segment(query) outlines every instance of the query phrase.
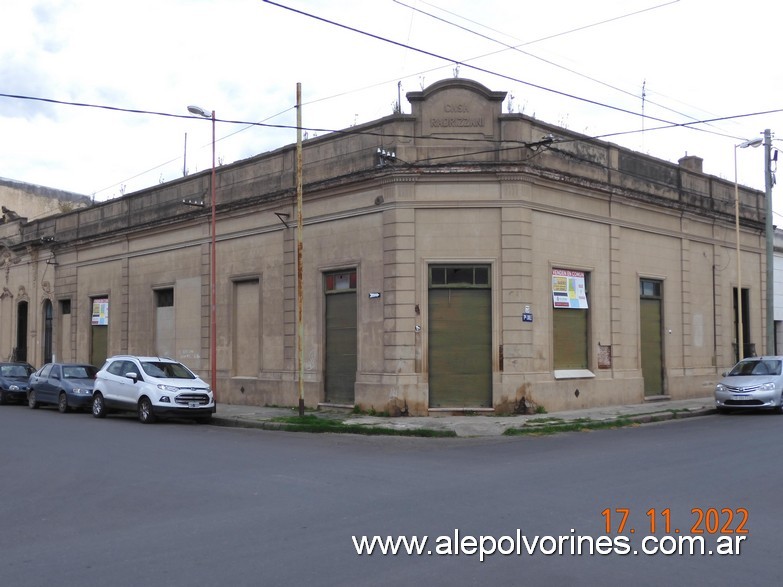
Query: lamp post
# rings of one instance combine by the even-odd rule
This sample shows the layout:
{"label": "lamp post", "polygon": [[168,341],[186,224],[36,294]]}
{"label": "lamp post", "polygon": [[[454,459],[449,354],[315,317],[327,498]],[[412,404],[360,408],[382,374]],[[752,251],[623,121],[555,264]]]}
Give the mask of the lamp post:
{"label": "lamp post", "polygon": [[763,139],[757,138],[751,140],[745,141],[734,146],[735,204],[735,227],[737,267],[737,287],[736,294],[737,316],[737,339],[738,361],[744,359],[744,337],[742,303],[742,287],[741,264],[740,229],[740,216],[739,195],[737,171],[737,148],[757,147],[762,144]]}
{"label": "lamp post", "polygon": [[207,118],[212,118],[212,160],[211,183],[211,220],[210,224],[211,232],[210,264],[211,268],[210,285],[210,370],[211,376],[210,385],[217,402],[216,353],[216,179],[215,156],[215,110],[210,112],[198,106],[191,105],[186,108],[190,113]]}

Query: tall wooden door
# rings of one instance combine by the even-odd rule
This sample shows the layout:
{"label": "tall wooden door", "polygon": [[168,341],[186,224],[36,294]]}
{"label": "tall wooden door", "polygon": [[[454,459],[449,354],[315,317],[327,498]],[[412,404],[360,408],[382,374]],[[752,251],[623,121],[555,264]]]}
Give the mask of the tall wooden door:
{"label": "tall wooden door", "polygon": [[356,271],[352,270],[327,274],[325,278],[325,361],[324,378],[325,402],[330,404],[353,405],[355,400],[354,386],[356,381],[357,361],[357,316]]}
{"label": "tall wooden door", "polygon": [[662,313],[662,282],[655,280],[641,280],[640,316],[641,362],[645,396],[665,395],[665,389],[663,371],[663,341],[662,334],[663,330]]}

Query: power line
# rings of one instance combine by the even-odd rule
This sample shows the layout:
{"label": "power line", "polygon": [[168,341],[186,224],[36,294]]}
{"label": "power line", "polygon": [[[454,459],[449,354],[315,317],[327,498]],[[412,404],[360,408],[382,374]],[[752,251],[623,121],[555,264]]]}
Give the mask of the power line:
{"label": "power line", "polygon": [[[486,142],[529,144],[525,141],[518,140],[500,139],[494,140],[482,138],[439,136],[425,136],[412,134],[396,133],[391,135],[386,132],[377,132],[359,129],[352,127],[345,129],[336,129],[316,127],[302,127],[302,130],[343,135],[357,135],[374,136],[382,138],[415,139],[426,138],[430,140],[449,142]],[[0,97],[15,99],[37,101],[61,105],[100,109],[118,112],[186,119],[204,120],[200,116],[185,114],[177,114],[148,110],[62,100],[4,93],[0,93]],[[565,139],[565,141],[576,141],[599,140],[604,138],[679,127],[690,127],[696,125],[743,118],[773,114],[783,112],[783,108],[777,109],[698,120],[682,123],[662,121],[666,124],[648,129],[635,129],[589,136],[577,139]],[[247,128],[258,127],[297,130],[297,125],[272,124],[261,122],[216,118],[216,122],[227,124],[245,125]],[[221,138],[227,138],[247,129],[242,129]],[[728,135],[720,135],[732,138],[742,138]]]}
{"label": "power line", "polygon": [[[362,35],[448,62],[459,66],[463,66],[486,74],[491,75],[565,97],[637,117],[642,116],[637,112],[631,111],[626,109],[550,88],[471,64],[466,61],[451,58],[397,41],[322,17],[309,13],[269,0],[263,0],[264,2],[307,17]],[[678,124],[664,119],[648,116],[649,120],[670,124]],[[694,127],[693,131],[708,132]]]}
{"label": "power line", "polygon": [[[783,108],[767,111],[729,116],[683,123],[670,123],[649,129],[636,129],[579,138],[559,138],[554,141],[547,139],[531,142],[516,140],[489,140],[485,138],[455,137],[442,136],[438,137],[426,136],[428,140],[467,144],[472,143],[494,143],[505,146],[492,149],[488,149],[420,160],[413,164],[420,164],[441,159],[477,155],[523,147],[544,147],[548,150],[554,144],[600,140],[611,137],[679,127],[687,128],[697,124],[707,124],[715,122],[783,112]],[[46,98],[0,93],[0,97],[24,100],[31,100],[61,105],[100,109],[109,111],[176,118],[204,120],[202,117],[185,114],[175,114],[163,112],[79,102],[75,102]],[[341,136],[372,136],[384,139],[421,139],[426,137],[413,134],[378,132],[353,128],[339,130],[322,128],[303,128],[303,130],[335,134]],[[241,125],[246,127],[221,138],[226,138],[255,126],[283,129],[297,129],[294,125],[275,125],[262,122],[253,122],[217,118],[216,122]],[[178,160],[178,157],[95,192],[99,193],[148,173]],[[542,151],[538,151],[529,158],[535,157]],[[507,145],[516,144],[512,147]]]}
{"label": "power line", "polygon": [[[676,0],[588,25],[583,26],[553,35],[515,45],[511,45],[494,38],[404,3],[400,0],[392,0],[396,3],[424,15],[484,39],[504,46],[507,50],[512,50],[552,66],[583,78],[634,98],[639,98],[636,94],[554,62],[521,49],[521,47],[568,34],[626,18],[676,3],[681,0]],[[495,30],[480,23],[463,17],[455,13],[442,9],[427,2],[422,2],[447,13],[497,33],[509,36],[501,31]],[[650,100],[647,103],[695,121],[695,117],[686,114]],[[465,61],[472,61],[500,53],[493,52],[476,57],[471,58]],[[643,111],[641,117],[645,117]]]}

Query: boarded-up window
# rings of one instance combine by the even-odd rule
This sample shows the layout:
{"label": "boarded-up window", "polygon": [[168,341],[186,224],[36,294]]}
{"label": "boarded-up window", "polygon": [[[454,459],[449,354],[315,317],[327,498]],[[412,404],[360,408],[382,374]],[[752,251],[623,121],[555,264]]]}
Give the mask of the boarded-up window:
{"label": "boarded-up window", "polygon": [[59,349],[57,353],[57,359],[66,362],[73,362],[73,355],[71,345],[71,299],[64,299],[59,301],[60,313],[59,340]]}
{"label": "boarded-up window", "polygon": [[156,309],[155,322],[155,351],[158,356],[171,357],[175,357],[175,350],[174,346],[175,336],[174,288],[163,288],[154,291]]}
{"label": "boarded-up window", "polygon": [[233,375],[241,377],[258,377],[260,369],[260,281],[256,279],[239,281],[234,284],[234,335],[232,343],[233,355]]}

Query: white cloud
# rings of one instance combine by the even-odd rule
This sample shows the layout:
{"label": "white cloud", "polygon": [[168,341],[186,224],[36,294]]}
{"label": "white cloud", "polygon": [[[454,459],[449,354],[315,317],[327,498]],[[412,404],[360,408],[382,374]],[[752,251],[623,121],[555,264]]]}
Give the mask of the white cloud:
{"label": "white cloud", "polygon": [[[677,123],[783,108],[783,87],[774,37],[764,30],[783,16],[780,5],[762,0],[748,0],[740,6],[693,0],[669,3],[639,0],[562,0],[556,3],[422,0],[281,0],[281,4],[454,60],[466,61],[458,74],[514,95],[515,110],[591,135],[642,130],[607,139],[673,162],[686,153],[704,157],[705,172],[733,179],[733,145],[768,128],[783,133],[782,114],[734,119],[698,127],[714,133],[680,129],[652,130],[665,124],[598,105],[605,104],[636,113],[642,112],[641,87],[646,82],[645,115]],[[403,94],[452,75],[455,64],[304,16],[259,0],[144,0],[121,4],[95,0],[13,2],[4,9],[4,34],[0,40],[0,92],[173,114],[185,114],[188,103],[215,109],[219,119],[295,125],[295,83],[302,82],[304,126],[336,130],[390,114],[401,82],[404,111],[410,111]],[[126,113],[0,97],[0,176],[106,198],[181,176],[186,132],[190,172],[210,167],[211,127],[209,121]],[[295,132],[256,127],[239,132],[240,126],[220,123],[218,157],[228,162],[294,142]],[[740,154],[740,182],[763,190],[763,159],[758,151]],[[463,29],[516,45],[530,56]],[[430,17],[405,5],[461,25],[462,29]],[[545,89],[585,98],[595,103],[573,99]]]}

